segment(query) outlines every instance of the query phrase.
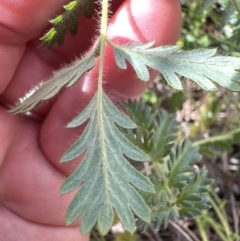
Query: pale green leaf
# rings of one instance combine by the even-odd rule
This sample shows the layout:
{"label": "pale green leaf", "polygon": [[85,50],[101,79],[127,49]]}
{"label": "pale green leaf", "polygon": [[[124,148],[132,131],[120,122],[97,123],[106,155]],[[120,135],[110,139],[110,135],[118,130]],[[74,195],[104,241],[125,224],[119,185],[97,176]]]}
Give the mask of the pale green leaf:
{"label": "pale green leaf", "polygon": [[81,60],[82,61],[77,60],[71,64],[57,71],[53,75],[53,77],[48,80],[43,82],[27,93],[24,97],[20,99],[19,103],[13,108],[10,111],[10,113],[15,114],[23,113],[31,110],[35,107],[41,102],[49,99],[53,97],[59,93],[63,87],[69,87],[73,85],[82,77],[84,73],[90,70],[94,67],[95,61],[95,53],[97,50],[97,46],[94,51],[86,57]]}
{"label": "pale green leaf", "polygon": [[240,58],[224,56],[215,56],[217,50],[211,49],[200,49],[188,51],[179,51],[180,47],[178,46],[166,46],[151,48],[151,44],[141,45],[132,44],[124,46],[118,46],[109,41],[108,41],[114,49],[116,62],[119,68],[126,69],[127,67],[126,60],[132,65],[140,79],[144,81],[148,81],[150,76],[148,67],[154,69],[160,72],[164,77],[169,85],[176,89],[181,90],[182,86],[179,75],[183,76],[192,80],[202,87],[204,89],[208,91],[214,91],[218,89],[215,83],[233,91],[240,91],[240,73],[236,70],[240,70]]}
{"label": "pale green leaf", "polygon": [[83,112],[70,123],[67,127],[75,127],[80,125],[89,120],[87,125],[81,136],[63,156],[62,162],[69,161],[86,152],[83,161],[62,186],[61,193],[67,193],[82,185],[69,207],[66,218],[67,224],[71,224],[82,214],[81,227],[82,233],[88,233],[97,222],[100,233],[106,234],[109,230],[113,221],[114,212],[116,212],[125,229],[133,233],[135,226],[135,221],[134,214],[146,222],[150,222],[150,210],[138,192],[135,187],[146,192],[154,192],[154,188],[150,181],[133,167],[124,157],[127,157],[137,161],[147,161],[149,157],[126,139],[116,125],[126,128],[135,128],[136,126],[130,119],[118,110],[104,93],[101,96],[97,93]]}

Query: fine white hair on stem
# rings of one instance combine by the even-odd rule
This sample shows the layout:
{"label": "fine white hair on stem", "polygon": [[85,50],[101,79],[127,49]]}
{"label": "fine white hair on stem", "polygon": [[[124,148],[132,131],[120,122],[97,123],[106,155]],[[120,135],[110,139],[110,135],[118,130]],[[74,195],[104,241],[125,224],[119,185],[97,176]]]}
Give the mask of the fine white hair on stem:
{"label": "fine white hair on stem", "polygon": [[[97,28],[98,32],[100,32],[100,28],[102,13],[102,0],[98,0],[95,2],[99,7],[100,8],[96,8],[97,22]],[[111,0],[109,0],[108,3],[109,4],[108,9],[108,21],[109,19],[113,12],[112,13],[111,6]]]}

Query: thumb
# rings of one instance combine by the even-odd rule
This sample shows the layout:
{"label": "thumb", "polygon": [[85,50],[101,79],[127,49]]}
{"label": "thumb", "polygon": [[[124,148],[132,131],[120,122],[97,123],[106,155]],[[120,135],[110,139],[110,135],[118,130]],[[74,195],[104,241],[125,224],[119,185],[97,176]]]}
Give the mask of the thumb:
{"label": "thumb", "polygon": [[113,38],[119,37],[126,38],[134,42],[150,42],[154,41],[156,46],[162,45],[166,45],[175,44],[180,32],[181,24],[181,11],[180,6],[178,0],[128,0],[130,1],[125,1],[112,18],[109,25],[109,30],[108,37]]}

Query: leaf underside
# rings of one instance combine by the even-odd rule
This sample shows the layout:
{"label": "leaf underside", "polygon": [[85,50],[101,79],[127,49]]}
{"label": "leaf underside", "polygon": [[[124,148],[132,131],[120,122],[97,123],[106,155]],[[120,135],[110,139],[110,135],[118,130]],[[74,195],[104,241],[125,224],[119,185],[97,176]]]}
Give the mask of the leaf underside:
{"label": "leaf underside", "polygon": [[[240,58],[225,56],[214,56],[217,50],[211,49],[202,49],[179,52],[180,46],[167,46],[152,48],[151,49],[152,43],[144,44],[134,44],[123,46],[118,46],[107,40],[114,49],[116,63],[122,70],[127,68],[126,60],[132,65],[140,79],[144,81],[148,81],[150,76],[149,73],[149,67],[159,71],[165,78],[169,85],[176,89],[181,90],[182,86],[179,75],[183,76],[194,81],[204,89],[208,91],[214,91],[218,89],[216,85],[217,84],[233,91],[240,91],[240,72],[238,71],[240,68]],[[68,87],[71,86],[78,81],[85,72],[91,70],[94,66],[94,58],[98,55],[99,45],[98,43],[89,56],[83,59],[79,59],[68,66],[55,72],[52,78],[48,81],[44,82],[26,94],[14,108],[9,112],[13,114],[17,114],[29,111],[42,101],[49,99],[57,95],[64,86]]]}
{"label": "leaf underside", "polygon": [[38,86],[37,86],[32,90],[27,93],[24,97],[20,99],[19,103],[13,108],[9,112],[13,114],[17,114],[29,111],[31,110],[44,100],[48,100],[54,97],[60,92],[63,87],[70,87],[76,83],[82,76],[86,72],[90,70],[94,67],[95,61],[95,56],[94,52],[88,56],[80,61],[78,60],[62,69],[55,72],[52,78],[47,81],[43,82]]}
{"label": "leaf underside", "polygon": [[[139,218],[145,223],[154,218],[159,226],[162,222],[166,225],[168,219],[178,217],[178,213],[189,216],[197,214],[208,205],[192,193],[192,198],[199,207],[192,208],[187,201],[189,197],[190,189],[199,188],[203,192],[208,189],[204,186],[205,173],[199,176],[188,175],[196,172],[191,164],[200,158],[196,148],[191,148],[189,143],[184,142],[182,146],[178,146],[175,152],[171,152],[173,145],[174,135],[177,130],[177,124],[174,117],[162,112],[158,115],[157,121],[150,117],[151,120],[145,119],[139,131],[131,132],[136,126],[132,121],[118,110],[107,96],[98,92],[85,109],[67,127],[72,128],[79,126],[88,121],[86,128],[81,136],[63,156],[62,162],[70,161],[84,154],[84,159],[78,167],[65,182],[61,189],[61,193],[67,193],[81,186],[68,209],[65,222],[69,225],[81,216],[81,233],[89,233],[96,223],[100,232],[104,235],[111,229],[115,212],[118,216],[120,221],[126,230],[133,232],[135,228],[135,217]],[[240,86],[237,82],[240,76],[238,71],[240,64],[240,59],[232,57],[214,57],[215,50],[199,50],[179,52],[179,46],[170,46],[151,48],[152,43],[142,45],[134,44],[126,46],[118,46],[114,45],[115,57],[118,66],[123,69],[127,68],[126,60],[133,66],[140,79],[145,81],[149,80],[149,72],[148,67],[155,69],[163,74],[169,84],[176,89],[182,88],[178,74],[191,79],[207,90],[216,90],[215,82],[229,89],[240,91]],[[154,193],[154,188],[151,182],[131,165],[126,158],[138,161],[146,161],[150,158],[139,149],[144,149],[149,155],[153,161],[157,161],[170,154],[168,165],[169,172],[166,184],[169,188],[182,190],[189,184],[188,192],[182,192],[176,205],[180,205],[179,212],[174,214],[171,204],[167,203],[155,212],[151,212],[142,195],[137,190]],[[96,46],[92,53],[83,59],[79,60],[55,73],[52,79],[44,83],[26,95],[11,112],[15,114],[29,111],[42,101],[52,98],[64,87],[69,87],[76,83],[86,71],[90,70],[94,67],[96,54],[98,53],[99,45]],[[131,129],[125,136],[120,132],[119,128]],[[157,211],[166,213],[163,217],[159,217]],[[135,119],[142,115],[136,114]],[[202,206],[198,202],[203,202]],[[145,111],[150,114],[149,110]]]}
{"label": "leaf underside", "polygon": [[[124,157],[127,157],[137,161],[147,161],[148,157],[139,149],[128,141],[119,130],[116,125],[126,128],[136,128],[135,124],[127,117],[118,110],[107,96],[104,93],[101,99],[97,93],[86,108],[67,126],[72,128],[80,125],[89,120],[87,125],[82,135],[64,155],[61,162],[65,162],[73,159],[86,152],[85,156],[82,162],[67,180],[66,180],[61,189],[61,193],[67,193],[77,188],[82,184],[81,188],[76,195],[69,207],[66,217],[67,224],[71,224],[82,214],[81,227],[82,233],[88,233],[97,222],[100,233],[106,234],[110,229],[112,225],[114,216],[114,212],[116,212],[121,222],[126,230],[133,232],[135,228],[135,221],[134,214],[146,222],[150,222],[150,210],[138,192],[135,187],[146,192],[155,192],[150,181],[133,167]],[[99,100],[102,105],[102,113],[99,109]]]}
{"label": "leaf underside", "polygon": [[53,26],[41,39],[43,42],[42,46],[48,46],[49,48],[53,47],[56,42],[58,45],[62,45],[64,42],[64,38],[67,30],[69,29],[70,33],[74,35],[78,32],[78,20],[81,15],[83,15],[88,18],[91,18],[92,16],[93,11],[94,7],[94,0],[76,0],[72,1],[66,5],[64,7],[66,11],[61,15],[58,16],[49,22],[53,24]]}
{"label": "leaf underside", "polygon": [[224,56],[213,56],[217,53],[215,49],[201,49],[179,52],[180,46],[166,46],[151,48],[151,44],[140,45],[138,44],[133,44],[122,46],[118,46],[110,42],[111,45],[114,49],[116,62],[119,68],[126,69],[127,67],[126,60],[132,65],[140,79],[144,81],[148,81],[150,77],[148,67],[156,70],[162,74],[169,85],[178,90],[182,90],[182,85],[178,75],[180,75],[192,80],[204,89],[208,91],[215,91],[218,89],[215,83],[228,89],[234,91],[240,91],[240,73],[236,70],[240,70],[240,58]]}

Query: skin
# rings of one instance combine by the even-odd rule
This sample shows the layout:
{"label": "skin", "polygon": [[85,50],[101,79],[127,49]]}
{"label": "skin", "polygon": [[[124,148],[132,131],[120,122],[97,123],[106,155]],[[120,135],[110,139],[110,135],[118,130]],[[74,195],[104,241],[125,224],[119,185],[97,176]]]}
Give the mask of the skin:
{"label": "skin", "polygon": [[[98,58],[95,68],[84,76],[74,87],[65,90],[54,99],[43,104],[34,111],[40,117],[40,121],[24,116],[11,116],[4,105],[0,105],[0,240],[13,241],[39,240],[69,241],[84,241],[89,239],[88,235],[84,236],[79,231],[79,222],[69,227],[65,227],[65,212],[75,193],[59,196],[59,189],[66,177],[78,163],[81,159],[65,164],[59,164],[60,157],[74,141],[80,133],[82,129],[67,130],[65,126],[88,102],[95,90],[98,71]],[[2,0],[0,6],[0,91],[2,102],[13,104],[30,89],[42,80],[50,77],[52,72],[88,50],[93,43],[91,37],[95,32],[99,23],[94,19],[81,18],[79,22],[80,30],[76,37],[67,35],[64,47],[55,47],[50,51],[45,48],[39,48],[39,38],[45,31],[49,20],[61,12],[63,6],[68,0]],[[140,42],[145,43],[153,40],[156,45],[174,44],[178,37],[181,24],[181,13],[178,0],[115,0],[112,4],[113,13],[110,19],[109,30],[109,37],[119,43]],[[105,91],[115,100],[121,100],[131,97],[138,97],[149,85],[138,81],[131,67],[126,71],[118,70],[114,63],[112,50],[107,46],[105,60]],[[151,72],[151,80],[156,76],[156,72]]]}

